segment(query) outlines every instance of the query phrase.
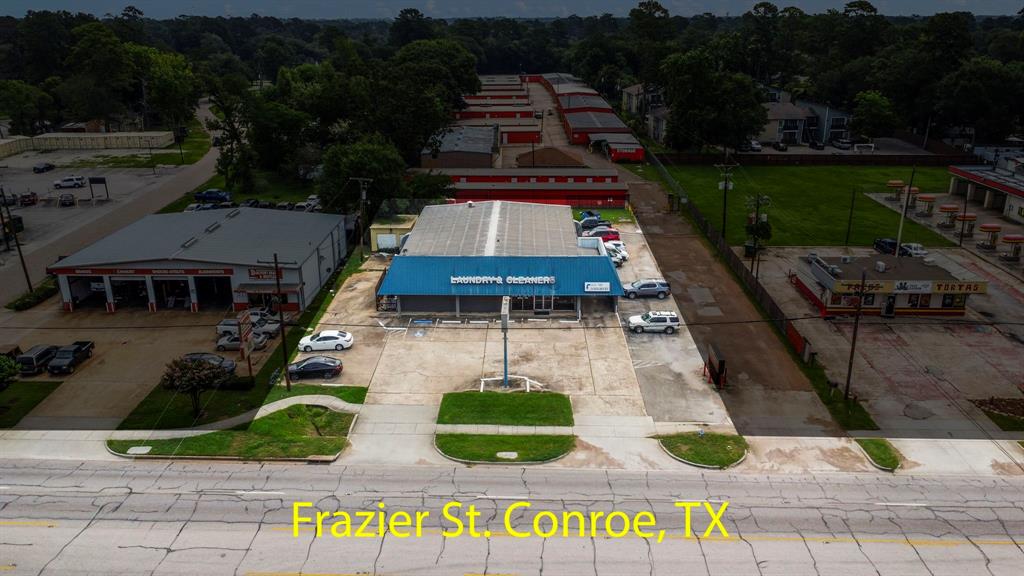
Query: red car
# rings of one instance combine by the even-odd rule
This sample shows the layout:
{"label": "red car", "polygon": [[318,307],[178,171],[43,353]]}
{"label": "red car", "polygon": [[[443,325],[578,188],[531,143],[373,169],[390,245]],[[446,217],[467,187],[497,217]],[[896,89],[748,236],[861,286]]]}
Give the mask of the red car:
{"label": "red car", "polygon": [[616,240],[620,240],[620,235],[618,230],[612,229],[599,229],[597,230],[592,230],[584,233],[584,236],[589,237],[596,237],[601,238],[603,242]]}

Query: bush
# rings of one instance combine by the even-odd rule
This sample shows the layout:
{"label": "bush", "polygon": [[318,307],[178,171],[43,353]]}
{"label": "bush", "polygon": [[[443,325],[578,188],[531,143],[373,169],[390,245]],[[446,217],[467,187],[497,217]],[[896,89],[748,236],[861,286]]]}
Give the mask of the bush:
{"label": "bush", "polygon": [[222,383],[218,387],[219,390],[230,390],[243,391],[252,389],[255,384],[255,378],[250,378],[247,376],[234,376],[234,377]]}
{"label": "bush", "polygon": [[6,389],[14,380],[19,371],[17,366],[13,359],[5,355],[0,355],[0,390]]}
{"label": "bush", "polygon": [[51,297],[58,292],[56,281],[53,277],[49,276],[31,291],[25,293],[6,305],[7,308],[16,311],[22,311],[30,309]]}

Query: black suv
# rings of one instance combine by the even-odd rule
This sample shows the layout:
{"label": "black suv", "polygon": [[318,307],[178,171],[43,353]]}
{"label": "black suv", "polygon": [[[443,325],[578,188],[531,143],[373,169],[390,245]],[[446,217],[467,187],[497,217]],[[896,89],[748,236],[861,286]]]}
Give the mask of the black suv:
{"label": "black suv", "polygon": [[[891,238],[879,238],[874,240],[873,246],[876,251],[882,254],[894,255],[896,251],[896,240]],[[910,252],[905,245],[900,244],[900,256],[911,256]]]}

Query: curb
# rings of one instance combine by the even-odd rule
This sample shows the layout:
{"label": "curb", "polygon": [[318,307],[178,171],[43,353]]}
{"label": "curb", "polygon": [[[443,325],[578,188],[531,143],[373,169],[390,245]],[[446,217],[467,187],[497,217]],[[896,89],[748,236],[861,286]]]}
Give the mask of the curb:
{"label": "curb", "polygon": [[725,470],[733,468],[743,463],[746,459],[749,453],[749,449],[746,449],[741,457],[736,461],[726,466],[722,467],[694,462],[685,459],[674,454],[665,447],[660,438],[655,437],[651,439],[654,439],[662,450],[670,457],[678,461],[691,466],[704,469],[713,470]]}
{"label": "curb", "polygon": [[[870,464],[877,469],[889,473],[894,473],[901,468],[902,462],[902,455],[894,446],[890,445],[897,454],[901,462],[894,468],[885,467],[877,463],[861,445],[857,442],[857,438],[851,438],[851,439]],[[867,439],[882,439],[888,441],[887,439],[881,438],[864,438]]]}
{"label": "curb", "polygon": [[[455,462],[470,465],[488,465],[511,466],[527,466],[540,465],[554,462],[562,459],[569,455],[575,448],[575,441],[579,438],[573,435],[574,443],[573,448],[566,452],[553,458],[542,461],[480,461],[463,459],[446,454],[437,447],[436,441],[437,433],[432,436],[432,445],[437,453],[446,459]],[[527,437],[531,435],[523,435],[523,437]]]}

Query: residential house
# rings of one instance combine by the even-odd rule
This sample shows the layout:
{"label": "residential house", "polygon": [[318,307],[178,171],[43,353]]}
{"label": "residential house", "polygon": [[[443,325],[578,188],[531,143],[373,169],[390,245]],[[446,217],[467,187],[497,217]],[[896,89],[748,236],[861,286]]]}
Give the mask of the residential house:
{"label": "residential house", "polygon": [[647,135],[654,140],[660,143],[664,143],[667,133],[667,126],[670,114],[670,109],[666,106],[658,106],[653,108],[647,116],[646,129]]}

